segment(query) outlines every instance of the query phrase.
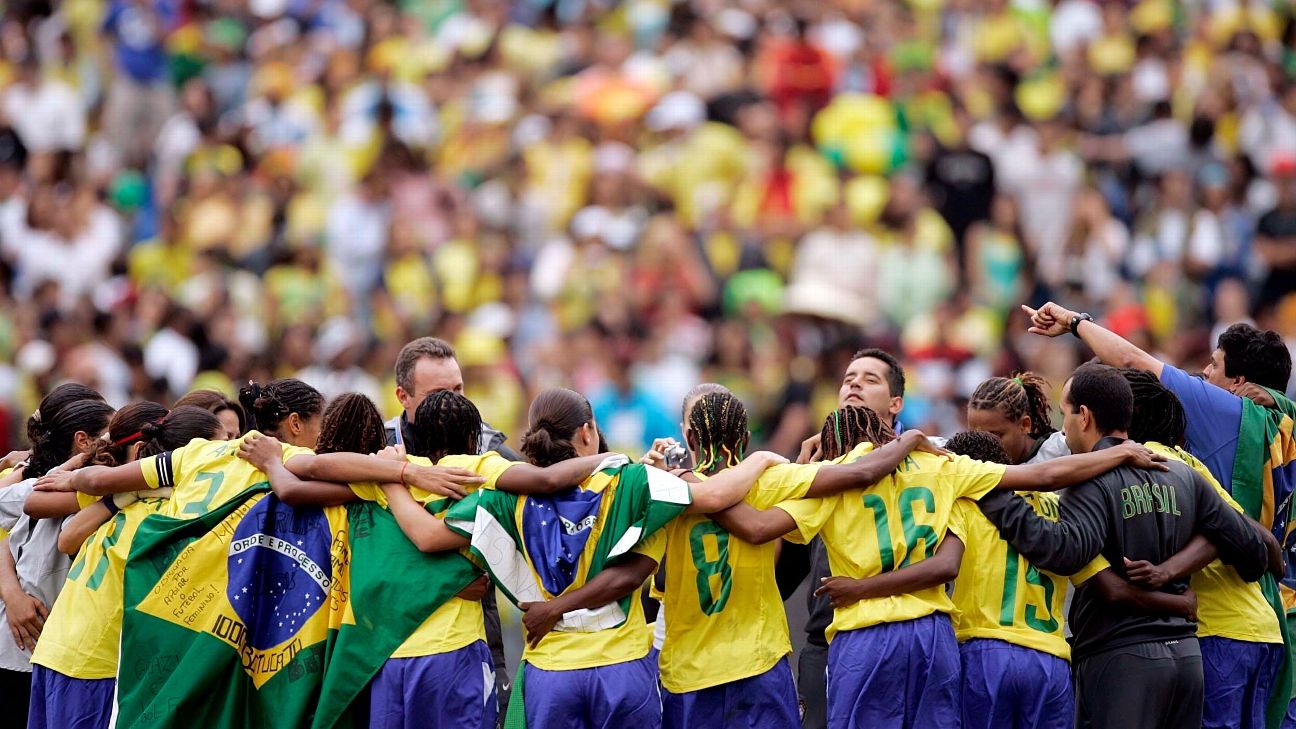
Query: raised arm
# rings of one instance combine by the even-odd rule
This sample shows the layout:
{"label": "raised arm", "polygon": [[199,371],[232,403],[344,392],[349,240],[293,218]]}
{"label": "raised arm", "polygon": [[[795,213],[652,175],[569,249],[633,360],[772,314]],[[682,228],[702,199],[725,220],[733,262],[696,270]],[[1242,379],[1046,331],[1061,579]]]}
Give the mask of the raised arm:
{"label": "raised arm", "polygon": [[91,505],[80,511],[63,525],[58,538],[58,550],[62,553],[71,556],[76,555],[84,542],[88,538],[112,517],[112,511],[102,501]]}
{"label": "raised arm", "polygon": [[811,497],[827,496],[852,488],[869,486],[894,472],[909,454],[916,449],[934,452],[939,450],[931,446],[925,434],[916,430],[907,430],[895,440],[864,455],[851,463],[825,465],[820,468],[806,496]]}
{"label": "raised arm", "polygon": [[1106,538],[1106,522],[1100,501],[1102,497],[1097,488],[1084,488],[1073,498],[1064,498],[1059,520],[1055,522],[1041,516],[1020,496],[1000,491],[992,492],[977,503],[982,512],[998,529],[1000,533],[1026,560],[1040,569],[1063,575],[1074,574],[1099,555]]}
{"label": "raised arm", "polygon": [[1121,465],[1150,470],[1166,470],[1166,458],[1133,441],[1127,441],[1119,445],[1089,453],[1066,456],[1042,463],[1007,466],[1003,477],[996,488],[1015,491],[1054,491],[1093,479]]}
{"label": "raised arm", "polygon": [[760,451],[750,455],[738,465],[723,471],[707,481],[689,485],[693,501],[685,512],[693,514],[708,514],[720,511],[740,502],[767,467],[787,463],[787,458],[765,451]]}
{"label": "raised arm", "polygon": [[759,511],[746,502],[740,502],[726,510],[711,514],[710,518],[732,535],[752,544],[762,544],[775,540],[796,529],[796,523],[792,516],[777,507]]}
{"label": "raised arm", "polygon": [[[1148,371],[1160,378],[1164,363],[1113,332],[1090,320],[1080,320],[1075,330],[1077,335],[1095,354],[1103,363],[1116,367],[1128,367]],[[1022,308],[1031,318],[1030,332],[1050,337],[1055,337],[1070,333],[1074,322],[1081,313],[1069,310],[1053,302],[1048,302],[1037,311],[1023,304]]]}
{"label": "raised arm", "polygon": [[1180,596],[1159,591],[1141,589],[1120,578],[1112,569],[1108,568],[1091,578],[1101,597],[1107,602],[1125,605],[1148,613],[1173,615],[1183,617],[1189,620],[1196,620],[1197,599],[1195,593],[1190,589]]}
{"label": "raised arm", "polygon": [[636,553],[630,553],[605,569],[579,588],[564,593],[548,601],[519,603],[518,607],[524,612],[523,622],[527,632],[527,641],[532,648],[536,647],[566,613],[582,609],[595,609],[634,593],[650,578],[657,567],[657,562],[650,557]]}
{"label": "raised arm", "polygon": [[402,531],[419,550],[428,553],[443,552],[468,546],[470,542],[469,538],[458,535],[449,529],[442,519],[430,513],[412,497],[407,488],[397,484],[384,484],[382,488],[388,500],[388,507]]}
{"label": "raised arm", "polygon": [[964,544],[956,535],[947,532],[932,557],[890,572],[859,579],[834,576],[821,579],[823,584],[814,592],[816,596],[827,595],[835,609],[846,607],[864,599],[887,597],[906,594],[947,583],[957,577],[964,552]]}
{"label": "raised arm", "polygon": [[518,463],[502,473],[496,481],[496,489],[518,494],[552,494],[578,485],[590,476],[607,458],[608,454],[597,454],[589,456],[574,458],[546,467],[540,467],[525,463]]}

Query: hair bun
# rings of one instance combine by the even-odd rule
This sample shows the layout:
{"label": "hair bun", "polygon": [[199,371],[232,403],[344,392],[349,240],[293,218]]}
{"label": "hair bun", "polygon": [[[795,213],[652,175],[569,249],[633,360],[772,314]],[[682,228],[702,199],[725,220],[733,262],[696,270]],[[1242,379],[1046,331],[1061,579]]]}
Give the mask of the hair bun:
{"label": "hair bun", "polygon": [[148,422],[142,425],[140,429],[140,435],[143,440],[153,440],[160,436],[164,429],[164,421],[160,420],[155,422]]}

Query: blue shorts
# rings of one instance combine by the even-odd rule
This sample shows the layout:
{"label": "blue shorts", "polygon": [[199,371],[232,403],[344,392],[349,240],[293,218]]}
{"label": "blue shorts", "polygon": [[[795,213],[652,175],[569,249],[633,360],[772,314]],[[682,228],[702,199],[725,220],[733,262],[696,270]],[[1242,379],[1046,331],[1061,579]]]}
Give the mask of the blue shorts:
{"label": "blue shorts", "polygon": [[1074,696],[1069,662],[1061,658],[1036,650],[993,639],[974,639],[961,644],[963,729],[1070,729],[1074,724]]}
{"label": "blue shorts", "polygon": [[943,613],[936,613],[914,620],[883,624],[836,634],[828,648],[828,729],[959,729],[961,720],[960,653],[949,616]]}
{"label": "blue shorts", "polygon": [[1204,686],[1203,729],[1263,729],[1266,725],[1266,711],[1271,691],[1285,656],[1285,647],[1280,644],[1247,642],[1218,637],[1204,637],[1199,639],[1203,662]]}
{"label": "blue shorts", "polygon": [[493,729],[496,725],[498,710],[493,661],[486,642],[478,641],[463,648],[445,653],[419,657],[387,659],[370,684],[370,729],[420,729],[430,727],[453,727],[467,729]]}
{"label": "blue shorts", "polygon": [[108,729],[112,713],[116,683],[115,679],[79,679],[70,677],[43,666],[32,664],[32,690],[27,723],[28,729]]}
{"label": "blue shorts", "polygon": [[560,671],[546,671],[528,663],[523,673],[526,723],[529,729],[660,729],[662,720],[662,708],[655,664],[647,656],[637,660],[592,668]]}
{"label": "blue shorts", "polygon": [[663,690],[663,729],[691,729],[697,727],[720,729],[797,729],[801,726],[798,697],[789,662],[785,655],[772,669],[755,676],[695,691],[676,694]]}

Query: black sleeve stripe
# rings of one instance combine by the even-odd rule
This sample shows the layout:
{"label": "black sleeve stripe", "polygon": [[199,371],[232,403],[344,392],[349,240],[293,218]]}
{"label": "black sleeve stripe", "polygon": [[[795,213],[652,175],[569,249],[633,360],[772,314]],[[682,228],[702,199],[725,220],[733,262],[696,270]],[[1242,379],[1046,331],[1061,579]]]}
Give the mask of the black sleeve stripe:
{"label": "black sleeve stripe", "polygon": [[169,451],[158,455],[155,461],[157,473],[158,488],[174,486],[174,478],[172,470],[172,452]]}

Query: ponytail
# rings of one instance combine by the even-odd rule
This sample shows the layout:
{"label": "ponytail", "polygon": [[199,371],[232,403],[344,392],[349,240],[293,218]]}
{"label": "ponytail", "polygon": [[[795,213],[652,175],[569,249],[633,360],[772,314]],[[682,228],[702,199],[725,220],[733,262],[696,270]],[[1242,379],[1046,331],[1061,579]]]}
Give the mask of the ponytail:
{"label": "ponytail", "polygon": [[[522,438],[521,451],[535,465],[545,467],[577,456],[573,439],[580,427],[594,420],[588,400],[578,393],[564,388],[554,388],[543,391],[533,402],[529,411],[530,428]],[[600,432],[600,453],[607,449]]]}
{"label": "ponytail", "polygon": [[239,400],[246,414],[249,428],[274,435],[284,420],[294,413],[304,419],[322,413],[324,401],[323,396],[313,387],[298,379],[286,378],[272,381],[263,386],[251,381],[239,393]]}
{"label": "ponytail", "polygon": [[995,377],[982,382],[973,393],[968,408],[983,410],[997,410],[1012,422],[1029,415],[1031,421],[1030,437],[1037,439],[1047,436],[1054,432],[1051,417],[1052,405],[1048,393],[1049,383],[1039,375],[1029,371],[1016,374],[1011,378]]}

